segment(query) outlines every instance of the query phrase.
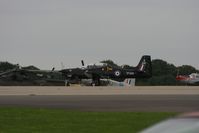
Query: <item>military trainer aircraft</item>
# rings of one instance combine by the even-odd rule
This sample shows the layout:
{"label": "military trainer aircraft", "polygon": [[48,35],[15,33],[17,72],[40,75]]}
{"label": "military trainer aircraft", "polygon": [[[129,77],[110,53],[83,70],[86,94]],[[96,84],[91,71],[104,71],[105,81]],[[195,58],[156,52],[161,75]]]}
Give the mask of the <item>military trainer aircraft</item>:
{"label": "military trainer aircraft", "polygon": [[66,79],[68,85],[72,84],[81,83],[82,80],[85,79],[90,79],[92,80],[91,85],[96,86],[98,86],[102,84],[101,79],[109,79],[121,82],[125,80],[127,78],[149,78],[153,75],[152,74],[151,57],[148,55],[144,55],[141,59],[139,63],[136,67],[125,68],[117,66],[112,66],[108,64],[104,64],[96,65],[98,64],[89,65],[85,67],[84,65],[84,61],[82,61],[82,68],[70,68],[61,70],[60,72],[62,72]]}

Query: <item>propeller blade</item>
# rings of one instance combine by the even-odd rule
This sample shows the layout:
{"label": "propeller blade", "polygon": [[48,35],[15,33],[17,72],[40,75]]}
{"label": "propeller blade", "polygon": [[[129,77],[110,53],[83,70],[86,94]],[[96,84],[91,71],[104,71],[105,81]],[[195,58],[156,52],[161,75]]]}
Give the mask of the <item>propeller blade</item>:
{"label": "propeller blade", "polygon": [[81,62],[82,66],[84,66],[84,61],[82,59]]}

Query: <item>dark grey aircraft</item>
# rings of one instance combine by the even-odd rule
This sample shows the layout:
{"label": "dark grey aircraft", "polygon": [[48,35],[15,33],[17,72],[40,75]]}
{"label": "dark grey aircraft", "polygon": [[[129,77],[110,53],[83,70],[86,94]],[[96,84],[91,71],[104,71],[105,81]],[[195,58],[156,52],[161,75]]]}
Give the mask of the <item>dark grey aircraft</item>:
{"label": "dark grey aircraft", "polygon": [[23,69],[19,67],[18,67],[11,70],[4,72],[0,73],[0,85],[10,85],[8,86],[15,85],[19,86],[32,85],[42,86],[57,85],[64,86],[65,84],[65,79],[62,73],[58,71],[54,71],[54,69],[50,71],[42,70],[29,70]]}
{"label": "dark grey aircraft", "polygon": [[141,59],[139,63],[136,67],[125,68],[116,66],[112,66],[108,64],[96,65],[97,64],[92,65],[88,65],[87,67],[84,66],[84,62],[82,60],[82,68],[74,68],[64,69],[59,72],[62,72],[66,79],[68,83],[68,85],[70,84],[77,83],[81,83],[82,79],[90,79],[92,80],[91,85],[95,85],[97,86],[101,85],[101,79],[109,79],[121,82],[122,81],[123,81],[127,78],[149,78],[153,75],[152,74],[151,57],[147,55],[144,55]]}

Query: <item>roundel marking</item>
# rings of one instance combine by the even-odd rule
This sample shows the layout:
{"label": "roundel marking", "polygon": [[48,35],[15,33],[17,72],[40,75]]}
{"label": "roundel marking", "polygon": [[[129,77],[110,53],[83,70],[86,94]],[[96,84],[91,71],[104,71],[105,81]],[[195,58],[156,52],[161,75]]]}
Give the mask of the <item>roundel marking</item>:
{"label": "roundel marking", "polygon": [[117,76],[117,77],[121,75],[121,73],[118,69],[116,72],[115,70],[115,74],[114,72],[115,76]]}

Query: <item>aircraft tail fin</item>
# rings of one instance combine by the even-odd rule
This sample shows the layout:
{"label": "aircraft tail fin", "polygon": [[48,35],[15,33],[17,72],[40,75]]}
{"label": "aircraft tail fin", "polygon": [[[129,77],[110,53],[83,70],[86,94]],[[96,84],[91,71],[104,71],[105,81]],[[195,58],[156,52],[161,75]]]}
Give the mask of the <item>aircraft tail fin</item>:
{"label": "aircraft tail fin", "polygon": [[139,63],[136,68],[137,68],[138,72],[143,73],[142,76],[142,77],[146,77],[147,78],[152,76],[152,69],[151,56],[147,55],[146,55],[142,56],[142,57]]}

